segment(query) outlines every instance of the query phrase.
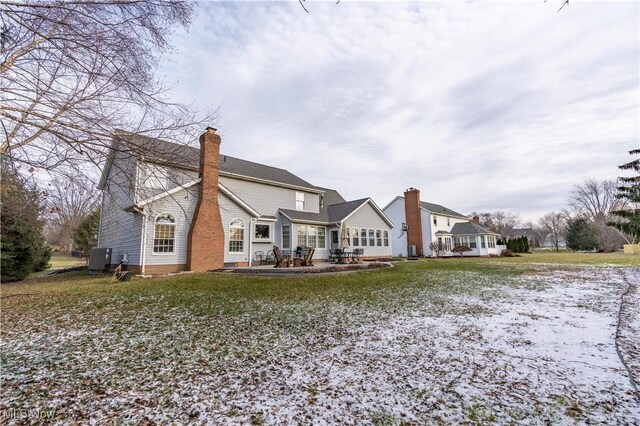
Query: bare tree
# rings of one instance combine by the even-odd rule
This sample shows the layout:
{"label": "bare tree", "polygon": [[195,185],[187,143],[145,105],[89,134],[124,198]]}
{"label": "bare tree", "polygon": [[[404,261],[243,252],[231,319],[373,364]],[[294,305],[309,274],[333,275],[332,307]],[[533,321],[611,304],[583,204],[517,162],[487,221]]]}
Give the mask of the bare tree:
{"label": "bare tree", "polygon": [[549,238],[558,253],[560,243],[564,238],[566,231],[566,227],[567,223],[566,219],[566,215],[561,212],[552,211],[541,217],[538,222],[540,231],[546,235],[544,239]]}
{"label": "bare tree", "polygon": [[547,230],[543,227],[537,224],[535,224],[531,221],[529,221],[523,224],[524,228],[530,229],[531,235],[530,234],[532,247],[542,247],[546,238],[547,238],[548,234]]}
{"label": "bare tree", "polygon": [[115,128],[123,128],[136,133],[183,142],[195,140],[197,135],[205,126],[203,122],[212,120],[212,114],[200,118],[188,107],[165,100],[167,87],[153,75],[160,55],[169,49],[168,40],[174,29],[188,27],[195,15],[195,3],[183,0],[94,0],[90,1],[68,0],[46,0],[8,1],[0,0],[1,51],[0,56],[0,112],[2,139],[0,153],[31,168],[45,170],[59,174],[85,172],[87,163],[99,165],[103,160]]}
{"label": "bare tree", "polygon": [[439,242],[433,241],[435,242],[430,243],[429,247],[431,250],[433,255],[437,257],[442,257],[448,250],[447,251],[447,247],[443,242]]}
{"label": "bare tree", "polygon": [[47,193],[47,212],[46,217],[47,237],[49,244],[58,244],[64,246],[66,251],[71,251],[73,247],[73,235],[77,228],[88,215],[95,211],[98,205],[98,192],[93,184],[85,178],[78,177],[74,180],[57,178],[50,183]]}
{"label": "bare tree", "polygon": [[471,216],[479,216],[481,225],[482,225],[501,235],[502,238],[507,238],[512,234],[513,230],[517,227],[521,217],[516,213],[501,211],[496,211],[494,212],[473,212]]}
{"label": "bare tree", "polygon": [[612,219],[611,211],[623,210],[627,204],[626,200],[616,197],[617,191],[617,185],[615,181],[611,180],[597,181],[593,179],[588,179],[582,184],[575,186],[568,199],[569,204],[578,217],[584,219],[593,224],[601,247],[606,251],[611,251],[616,249],[622,244],[623,239],[618,231],[606,225]]}

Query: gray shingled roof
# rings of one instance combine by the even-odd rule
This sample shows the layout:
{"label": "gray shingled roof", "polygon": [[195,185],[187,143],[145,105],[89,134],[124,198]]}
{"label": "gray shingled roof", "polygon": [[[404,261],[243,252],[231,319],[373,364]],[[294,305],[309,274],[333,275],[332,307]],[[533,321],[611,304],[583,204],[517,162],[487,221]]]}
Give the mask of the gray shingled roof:
{"label": "gray shingled roof", "polygon": [[467,222],[463,223],[456,223],[452,228],[451,233],[455,235],[485,234],[497,235],[496,233],[485,228],[473,222]]}
{"label": "gray shingled roof", "polygon": [[[200,148],[181,145],[157,139],[126,132],[118,131],[116,138],[125,142],[134,155],[142,156],[148,161],[199,171]],[[219,166],[221,172],[231,173],[295,186],[317,189],[315,186],[284,169],[269,166],[221,154]]]}
{"label": "gray shingled roof", "polygon": [[432,203],[421,201],[420,203],[422,207],[426,209],[435,214],[440,214],[468,219],[468,217],[452,210],[440,205]]}
{"label": "gray shingled roof", "polygon": [[435,235],[450,235],[453,233],[442,230],[438,230],[440,231],[435,232]]}
{"label": "gray shingled roof", "polygon": [[[295,221],[309,221],[327,223],[333,223],[341,221],[368,200],[367,198],[327,205],[327,200],[325,197],[325,204],[323,208],[321,208],[319,213],[315,213],[286,209],[280,209],[281,212],[290,218]],[[343,199],[337,192],[333,191],[338,198]]]}

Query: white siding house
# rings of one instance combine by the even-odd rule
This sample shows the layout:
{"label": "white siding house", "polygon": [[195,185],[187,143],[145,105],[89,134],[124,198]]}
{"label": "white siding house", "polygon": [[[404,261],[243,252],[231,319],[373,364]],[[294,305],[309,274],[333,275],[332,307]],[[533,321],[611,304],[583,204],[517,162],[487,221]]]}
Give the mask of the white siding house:
{"label": "white siding house", "polygon": [[[499,249],[495,247],[498,234],[481,226],[472,219],[441,205],[419,201],[419,211],[421,223],[421,228],[420,232],[422,237],[424,256],[435,256],[430,244],[435,243],[442,247],[441,256],[453,256],[452,248],[462,245],[468,246],[472,250],[464,253],[465,256],[485,256],[499,254]],[[396,196],[383,210],[386,216],[397,225],[392,229],[393,251],[393,256],[408,256],[408,232],[403,230],[402,224],[407,223],[404,197]]]}
{"label": "white siding house", "polygon": [[[276,245],[284,250],[295,250],[298,245],[316,248],[314,258],[320,260],[328,259],[332,248],[331,237],[334,231],[367,230],[366,246],[354,238],[355,247],[365,248],[365,257],[390,257],[392,252],[391,235],[393,224],[370,198],[347,201],[335,190],[315,186],[285,170],[222,155],[217,156],[217,203],[198,205],[203,182],[201,150],[120,131],[115,134],[111,154],[104,169],[99,188],[103,190],[99,238],[99,247],[112,248],[112,265],[126,258],[130,269],[144,273],[161,273],[185,270],[188,266],[190,253],[194,252],[189,240],[197,210],[211,205],[219,208],[224,251],[224,266],[250,266],[259,253],[266,254]],[[370,234],[374,240],[372,245],[368,239]]]}

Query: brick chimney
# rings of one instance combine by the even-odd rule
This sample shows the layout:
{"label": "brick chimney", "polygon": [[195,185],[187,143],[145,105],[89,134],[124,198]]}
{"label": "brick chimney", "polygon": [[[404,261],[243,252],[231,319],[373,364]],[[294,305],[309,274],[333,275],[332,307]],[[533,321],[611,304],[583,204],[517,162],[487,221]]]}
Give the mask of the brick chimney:
{"label": "brick chimney", "polygon": [[420,258],[424,256],[424,252],[422,232],[421,212],[420,207],[420,191],[415,188],[409,188],[404,192],[405,208],[405,216],[408,227],[407,236],[407,242],[408,246],[415,245],[416,247],[417,254]]}
{"label": "brick chimney", "polygon": [[224,264],[224,244],[225,240],[218,199],[219,163],[221,139],[214,128],[208,127],[199,139],[200,145],[200,175],[201,181],[199,189],[199,197],[191,224],[188,236],[187,270],[199,272],[222,268]]}
{"label": "brick chimney", "polygon": [[473,222],[474,223],[480,225],[480,217],[478,216],[473,216],[472,220]]}

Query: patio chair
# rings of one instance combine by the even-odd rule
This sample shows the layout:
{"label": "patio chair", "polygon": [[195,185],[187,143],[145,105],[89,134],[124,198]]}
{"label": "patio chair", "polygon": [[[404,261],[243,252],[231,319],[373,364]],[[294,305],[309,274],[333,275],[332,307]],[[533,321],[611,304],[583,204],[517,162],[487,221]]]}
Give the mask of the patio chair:
{"label": "patio chair", "polygon": [[265,256],[263,251],[256,251],[254,254],[254,261],[258,263],[259,265],[263,265],[263,261],[265,260]]}
{"label": "patio chair", "polygon": [[355,248],[353,251],[352,257],[354,262],[360,262],[361,258],[362,258],[364,253],[364,249],[362,248]]}
{"label": "patio chair", "polygon": [[284,256],[278,246],[274,245],[273,248],[273,252],[276,260],[275,267],[275,268],[279,268],[290,267],[290,257],[288,256]]}
{"label": "patio chair", "polygon": [[313,266],[313,263],[312,258],[315,251],[315,248],[311,248],[305,252],[302,262],[302,266]]}
{"label": "patio chair", "polygon": [[273,250],[269,250],[265,256],[262,263],[263,265],[267,265],[274,264],[275,262],[275,256]]}
{"label": "patio chair", "polygon": [[334,250],[332,256],[331,254],[332,262],[335,263],[342,263],[344,251],[342,249],[338,248]]}

